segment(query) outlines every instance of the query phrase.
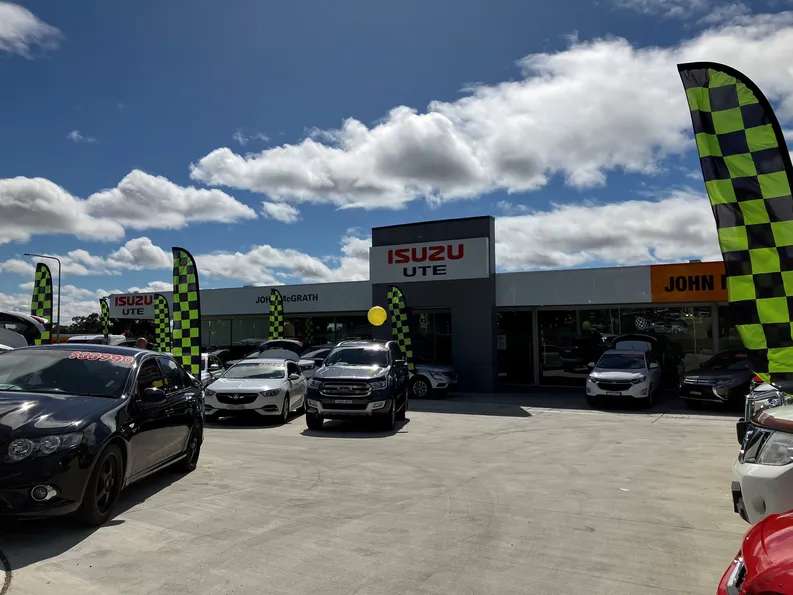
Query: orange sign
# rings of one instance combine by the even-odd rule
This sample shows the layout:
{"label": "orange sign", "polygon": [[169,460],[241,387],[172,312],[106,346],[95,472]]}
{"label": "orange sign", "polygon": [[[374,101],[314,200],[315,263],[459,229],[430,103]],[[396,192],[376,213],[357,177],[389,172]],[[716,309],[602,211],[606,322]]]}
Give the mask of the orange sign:
{"label": "orange sign", "polygon": [[652,265],[651,270],[651,292],[652,302],[704,302],[727,301],[726,280],[724,262],[703,262],[695,263],[660,265]]}

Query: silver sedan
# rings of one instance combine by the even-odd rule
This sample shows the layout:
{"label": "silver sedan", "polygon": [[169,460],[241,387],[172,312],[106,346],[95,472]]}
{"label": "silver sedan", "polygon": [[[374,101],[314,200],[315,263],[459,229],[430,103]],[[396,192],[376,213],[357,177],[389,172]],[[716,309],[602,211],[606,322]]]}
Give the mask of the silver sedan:
{"label": "silver sedan", "polygon": [[205,413],[208,418],[241,413],[253,413],[266,417],[279,416],[282,423],[287,423],[291,411],[303,411],[306,389],[306,381],[296,361],[271,359],[245,359],[226,370],[224,374],[205,389]]}

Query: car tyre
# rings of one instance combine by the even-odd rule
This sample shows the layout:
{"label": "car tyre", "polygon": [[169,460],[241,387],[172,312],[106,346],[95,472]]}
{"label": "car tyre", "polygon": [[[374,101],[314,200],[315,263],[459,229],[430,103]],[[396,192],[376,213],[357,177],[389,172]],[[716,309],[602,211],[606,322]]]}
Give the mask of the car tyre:
{"label": "car tyre", "polygon": [[409,393],[415,398],[427,398],[430,396],[432,388],[430,382],[422,376],[415,376],[411,381],[409,387]]}
{"label": "car tyre", "polygon": [[389,413],[383,415],[379,421],[381,429],[385,431],[393,431],[395,427],[396,423],[396,399],[392,400],[392,401]]}
{"label": "car tyre", "polygon": [[81,505],[77,513],[79,520],[89,526],[101,526],[109,519],[122,488],[124,463],[121,449],[115,445],[110,445],[102,452],[97,461],[87,484]]}
{"label": "car tyre", "polygon": [[324,419],[319,415],[307,412],[306,415],[306,422],[308,430],[316,431],[320,431],[323,429]]}
{"label": "car tyre", "polygon": [[198,427],[194,427],[191,431],[188,439],[185,457],[178,463],[174,466],[174,470],[180,473],[190,473],[196,469],[200,453],[202,441],[202,435],[201,431]]}
{"label": "car tyre", "polygon": [[406,418],[407,408],[408,410],[409,396],[407,389],[402,397],[404,397],[403,402],[403,406],[396,412],[395,417],[395,421],[404,421]]}
{"label": "car tyre", "polygon": [[289,417],[291,402],[290,396],[287,394],[284,398],[282,405],[281,418],[281,424],[287,424],[289,420]]}

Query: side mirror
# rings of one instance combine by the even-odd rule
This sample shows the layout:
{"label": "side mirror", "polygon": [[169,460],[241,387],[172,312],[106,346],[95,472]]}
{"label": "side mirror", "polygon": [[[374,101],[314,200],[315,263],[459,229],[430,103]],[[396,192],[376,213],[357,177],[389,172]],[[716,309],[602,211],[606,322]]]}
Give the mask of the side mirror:
{"label": "side mirror", "polygon": [[324,359],[322,358],[316,358],[314,361],[315,367],[317,368],[321,367],[324,363]]}
{"label": "side mirror", "polygon": [[659,364],[656,362],[651,362],[649,365],[649,369],[655,369],[659,368]]}
{"label": "side mirror", "polygon": [[587,368],[591,369],[590,370],[594,369],[595,365],[595,362],[591,362],[587,363]]}
{"label": "side mirror", "polygon": [[749,424],[744,418],[740,418],[736,423],[736,431],[738,443],[742,445],[747,432]]}
{"label": "side mirror", "polygon": [[288,378],[290,381],[295,381],[300,379],[301,377],[301,375],[296,373],[293,373],[289,375]]}
{"label": "side mirror", "polygon": [[221,369],[221,366],[217,364],[213,364],[208,367],[209,371],[214,372],[212,371],[217,371]]}
{"label": "side mirror", "polygon": [[406,360],[404,359],[398,359],[394,360],[394,362],[395,365],[401,367],[406,365]]}
{"label": "side mirror", "polygon": [[165,391],[160,388],[153,387],[149,387],[144,389],[141,395],[142,402],[151,404],[163,402],[166,397]]}

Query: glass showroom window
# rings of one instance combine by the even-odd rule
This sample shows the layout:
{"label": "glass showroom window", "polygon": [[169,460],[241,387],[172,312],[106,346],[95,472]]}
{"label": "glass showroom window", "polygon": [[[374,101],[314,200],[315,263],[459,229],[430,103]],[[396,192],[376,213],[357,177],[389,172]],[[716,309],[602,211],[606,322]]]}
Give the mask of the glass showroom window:
{"label": "glass showroom window", "polygon": [[260,342],[265,340],[267,335],[267,326],[265,317],[259,317],[255,318],[236,318],[232,320],[232,344],[239,344],[243,342],[252,343]]}
{"label": "glass showroom window", "polygon": [[533,383],[532,344],[532,311],[501,311],[496,313],[497,373],[498,382],[502,384],[525,385]]}
{"label": "glass showroom window", "polygon": [[451,316],[449,310],[410,310],[409,315],[409,320],[411,327],[414,358],[417,363],[452,364],[451,327]]}

